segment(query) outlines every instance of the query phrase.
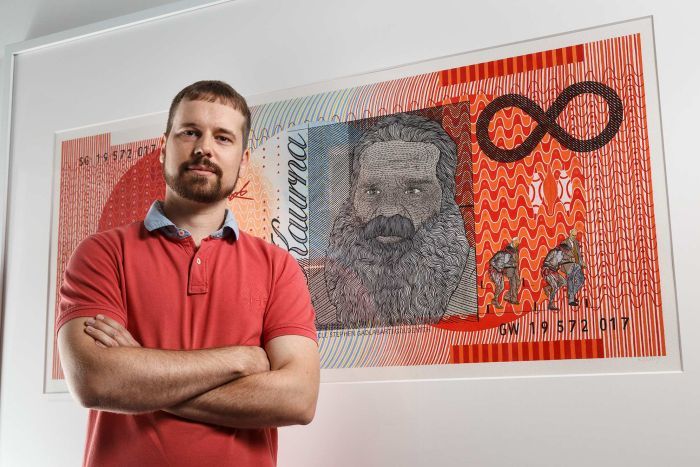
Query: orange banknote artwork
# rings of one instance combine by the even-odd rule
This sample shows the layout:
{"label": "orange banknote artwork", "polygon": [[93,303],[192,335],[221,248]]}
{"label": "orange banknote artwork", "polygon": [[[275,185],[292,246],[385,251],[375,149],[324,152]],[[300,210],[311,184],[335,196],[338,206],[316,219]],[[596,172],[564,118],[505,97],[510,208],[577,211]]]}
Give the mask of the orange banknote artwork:
{"label": "orange banknote artwork", "polygon": [[[648,23],[642,21],[493,50],[493,60],[473,62],[468,54],[397,69],[393,79],[359,78],[356,87],[339,87],[332,82],[310,87],[308,95],[284,100],[252,99],[251,169],[228,199],[242,229],[271,242],[293,254],[304,271],[316,313],[322,367],[327,381],[611,371],[619,370],[618,358],[631,362],[628,371],[646,368],[638,363],[677,355],[677,334],[659,121],[653,64],[653,40]],[[49,316],[54,316],[56,294],[67,259],[81,240],[94,232],[142,219],[153,200],[162,198],[165,187],[158,158],[159,142],[158,118],[102,126],[107,131],[60,134],[57,141],[57,202],[54,216],[53,277]],[[46,379],[59,382],[63,376],[54,351]],[[553,362],[597,361],[599,366],[555,366]],[[136,139],[131,128],[148,124],[153,130]],[[551,366],[530,366],[546,360]]]}

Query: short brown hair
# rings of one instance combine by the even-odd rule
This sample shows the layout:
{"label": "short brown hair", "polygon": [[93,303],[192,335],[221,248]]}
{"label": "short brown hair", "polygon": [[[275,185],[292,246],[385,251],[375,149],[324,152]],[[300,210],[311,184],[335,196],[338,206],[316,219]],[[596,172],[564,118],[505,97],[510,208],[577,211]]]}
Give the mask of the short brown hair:
{"label": "short brown hair", "polygon": [[245,151],[247,146],[251,124],[251,112],[244,97],[228,84],[222,81],[214,80],[204,80],[193,83],[182,89],[174,98],[170,106],[165,133],[167,136],[171,131],[174,115],[179,105],[182,100],[189,100],[194,101],[198,100],[221,103],[230,106],[241,113],[244,117],[244,124],[242,130],[242,146]]}

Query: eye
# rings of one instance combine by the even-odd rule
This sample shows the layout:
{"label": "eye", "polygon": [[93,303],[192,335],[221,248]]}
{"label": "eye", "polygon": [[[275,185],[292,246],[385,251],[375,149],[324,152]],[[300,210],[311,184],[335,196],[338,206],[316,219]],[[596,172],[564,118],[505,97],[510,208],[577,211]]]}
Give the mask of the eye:
{"label": "eye", "polygon": [[186,130],[182,130],[180,133],[181,136],[190,138],[193,137],[197,137],[199,133],[198,132],[198,131],[191,129],[184,129]]}
{"label": "eye", "polygon": [[380,190],[375,188],[370,188],[366,190],[365,191],[366,194],[371,196],[378,195],[380,192]]}
{"label": "eye", "polygon": [[219,141],[228,143],[232,142],[231,138],[228,137],[224,135],[220,135],[216,137]]}
{"label": "eye", "polygon": [[414,187],[412,187],[407,189],[403,192],[406,194],[409,194],[414,195],[419,194],[423,191],[421,189]]}

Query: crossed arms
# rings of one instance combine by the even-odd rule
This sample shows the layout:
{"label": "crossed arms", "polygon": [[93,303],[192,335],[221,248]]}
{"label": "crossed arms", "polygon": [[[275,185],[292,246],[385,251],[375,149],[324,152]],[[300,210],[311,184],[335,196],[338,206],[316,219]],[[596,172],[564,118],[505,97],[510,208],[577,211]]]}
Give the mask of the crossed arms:
{"label": "crossed arms", "polygon": [[264,348],[249,346],[236,346],[186,351],[152,349],[144,348],[116,321],[99,314],[99,318],[75,318],[63,325],[57,335],[62,364],[70,390],[86,408],[125,413],[139,413],[161,410],[195,421],[237,428],[255,428],[309,423],[314,417],[319,383],[319,361],[316,343],[307,337],[288,335],[271,339]]}

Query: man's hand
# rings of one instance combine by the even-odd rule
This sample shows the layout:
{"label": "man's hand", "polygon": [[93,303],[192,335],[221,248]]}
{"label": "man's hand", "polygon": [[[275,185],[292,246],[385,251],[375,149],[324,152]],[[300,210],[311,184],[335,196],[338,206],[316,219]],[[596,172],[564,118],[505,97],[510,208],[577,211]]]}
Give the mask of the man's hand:
{"label": "man's hand", "polygon": [[126,329],[113,319],[98,314],[93,318],[89,318],[84,322],[85,328],[85,332],[92,337],[97,345],[103,347],[142,347]]}

